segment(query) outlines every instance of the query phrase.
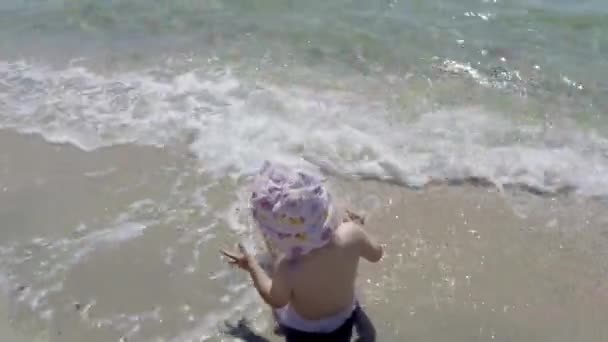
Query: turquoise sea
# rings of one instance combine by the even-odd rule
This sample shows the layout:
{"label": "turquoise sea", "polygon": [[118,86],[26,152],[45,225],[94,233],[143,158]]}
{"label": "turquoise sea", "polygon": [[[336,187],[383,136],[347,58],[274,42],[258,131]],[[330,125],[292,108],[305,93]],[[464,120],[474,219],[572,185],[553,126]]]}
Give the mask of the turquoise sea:
{"label": "turquoise sea", "polygon": [[[432,178],[480,177],[501,185],[524,185],[540,191],[571,191],[601,196],[608,192],[607,166],[608,6],[604,1],[529,0],[503,1],[181,1],[29,1],[3,0],[0,4],[0,126],[40,133],[50,139],[62,139],[87,149],[126,141],[143,144],[169,144],[189,137],[193,150],[209,168],[240,173],[265,154],[305,155],[340,172],[386,178],[417,187]],[[221,130],[234,130],[228,139]],[[206,152],[202,145],[217,147]]]}

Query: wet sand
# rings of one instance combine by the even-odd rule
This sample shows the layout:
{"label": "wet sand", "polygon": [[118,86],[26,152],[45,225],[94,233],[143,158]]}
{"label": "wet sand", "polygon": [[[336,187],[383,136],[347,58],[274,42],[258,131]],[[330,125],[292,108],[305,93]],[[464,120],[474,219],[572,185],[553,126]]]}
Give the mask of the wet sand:
{"label": "wet sand", "polygon": [[512,199],[492,190],[468,187],[443,187],[415,193],[386,185],[361,184],[347,186],[362,198],[381,194],[388,205],[370,211],[369,229],[388,245],[381,267],[366,265],[361,273],[368,313],[377,324],[379,340],[394,341],[476,341],[480,340],[513,341],[605,341],[608,337],[608,330],[603,323],[608,312],[607,261],[605,254],[607,218],[603,204],[586,201],[576,203],[563,199],[545,199],[525,218],[514,214]]}
{"label": "wet sand", "polygon": [[[251,328],[250,340],[281,340],[271,333],[270,315],[240,272],[230,270],[217,255],[218,248],[249,235],[240,196],[245,179],[212,181],[179,149],[161,149],[126,145],[86,153],[70,146],[49,144],[37,137],[0,130],[0,280],[3,298],[0,302],[0,340],[15,341],[18,334],[23,340],[62,341],[210,341],[231,340],[225,324],[237,326],[231,334],[244,333]],[[608,315],[607,203],[575,197],[546,198],[523,193],[500,193],[492,189],[471,186],[437,187],[416,191],[382,183],[329,179],[336,196],[367,215],[368,230],[386,244],[386,256],[379,265],[362,264],[360,279],[362,301],[376,328],[379,341],[608,341],[608,327],[603,323]],[[248,324],[237,327],[244,318]]]}

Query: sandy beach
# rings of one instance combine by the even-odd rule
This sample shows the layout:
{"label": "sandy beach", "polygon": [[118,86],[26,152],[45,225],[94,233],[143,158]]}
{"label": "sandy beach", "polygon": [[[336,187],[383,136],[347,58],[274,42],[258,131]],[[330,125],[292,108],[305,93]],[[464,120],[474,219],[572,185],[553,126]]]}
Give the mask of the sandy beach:
{"label": "sandy beach", "polygon": [[[239,334],[251,341],[281,341],[270,332],[270,313],[256,296],[244,275],[225,266],[217,253],[218,248],[248,237],[251,231],[240,199],[246,178],[211,185],[212,200],[197,201],[196,184],[205,180],[205,173],[174,177],[190,161],[187,155],[156,148],[127,145],[85,152],[68,145],[49,144],[37,136],[1,131],[0,140],[0,216],[0,269],[2,290],[0,336],[7,341],[31,340],[71,342],[84,341],[225,341]],[[500,193],[495,188],[467,186],[436,186],[417,191],[388,184],[331,178],[328,183],[339,199],[367,216],[367,229],[386,245],[386,256],[379,266],[363,264],[360,276],[360,289],[365,309],[377,329],[378,341],[602,341],[608,338],[608,328],[603,324],[608,311],[606,255],[606,203],[596,200],[565,197],[545,198],[530,194]]]}

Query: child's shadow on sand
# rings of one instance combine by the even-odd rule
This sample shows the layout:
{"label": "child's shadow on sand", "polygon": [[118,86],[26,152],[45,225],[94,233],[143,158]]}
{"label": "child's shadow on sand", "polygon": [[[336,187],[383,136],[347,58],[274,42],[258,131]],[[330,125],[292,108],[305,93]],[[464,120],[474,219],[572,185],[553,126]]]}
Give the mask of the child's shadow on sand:
{"label": "child's shadow on sand", "polygon": [[249,327],[249,323],[246,319],[242,318],[235,324],[225,322],[225,329],[223,332],[227,335],[234,337],[239,338],[247,342],[269,342],[271,341],[257,334]]}
{"label": "child's shadow on sand", "polygon": [[[359,342],[376,342],[376,330],[368,315],[360,308],[357,308],[355,312],[355,324],[356,337],[352,341]],[[250,328],[247,320],[243,318],[235,324],[226,322],[224,333],[227,335],[241,339],[247,342],[271,342],[266,338],[259,335]]]}

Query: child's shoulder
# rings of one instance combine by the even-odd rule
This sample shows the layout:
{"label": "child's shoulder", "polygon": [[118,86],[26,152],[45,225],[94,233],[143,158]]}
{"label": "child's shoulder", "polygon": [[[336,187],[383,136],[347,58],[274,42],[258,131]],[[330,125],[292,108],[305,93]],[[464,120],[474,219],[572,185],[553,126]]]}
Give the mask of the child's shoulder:
{"label": "child's shoulder", "polygon": [[336,231],[338,233],[343,233],[341,232],[348,233],[357,231],[361,229],[360,225],[354,222],[350,221],[345,221],[347,222],[342,222],[338,227]]}
{"label": "child's shoulder", "polygon": [[356,223],[352,222],[344,222],[338,226],[335,233],[338,238],[342,241],[349,243],[350,242],[355,242],[361,238],[362,232],[362,227]]}

